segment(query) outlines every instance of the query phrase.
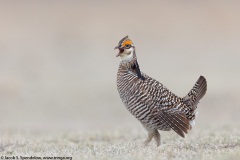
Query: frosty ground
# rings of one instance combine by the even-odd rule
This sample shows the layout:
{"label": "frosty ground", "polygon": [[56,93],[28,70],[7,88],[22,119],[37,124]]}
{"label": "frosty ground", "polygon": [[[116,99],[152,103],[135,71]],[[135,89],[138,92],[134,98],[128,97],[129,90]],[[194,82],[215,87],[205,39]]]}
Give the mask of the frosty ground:
{"label": "frosty ground", "polygon": [[229,159],[239,159],[240,155],[240,129],[227,126],[219,128],[205,128],[197,127],[190,132],[185,139],[181,138],[172,131],[170,132],[161,132],[162,143],[160,147],[157,147],[153,140],[148,147],[144,147],[142,143],[146,137],[146,132],[142,129],[129,129],[129,128],[104,131],[103,130],[95,131],[81,131],[41,134],[24,131],[5,131],[1,136],[0,147],[1,153],[0,155],[9,157],[13,156],[34,157],[58,157],[62,157],[62,159],[69,157],[73,159],[127,159],[174,159],[182,160],[191,159],[218,159],[222,160]]}

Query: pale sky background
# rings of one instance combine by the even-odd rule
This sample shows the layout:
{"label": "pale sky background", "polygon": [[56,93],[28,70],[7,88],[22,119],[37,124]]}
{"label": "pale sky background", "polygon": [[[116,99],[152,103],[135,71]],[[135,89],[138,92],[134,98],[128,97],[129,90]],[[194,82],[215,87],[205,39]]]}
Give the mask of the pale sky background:
{"label": "pale sky background", "polygon": [[239,126],[240,116],[240,43],[240,1],[233,1],[150,1],[104,1],[30,0],[0,0],[0,130],[10,129],[50,131],[63,130],[90,130],[113,129],[125,127],[141,127],[140,123],[125,109],[118,95],[116,84],[116,77],[119,59],[115,57],[117,53],[113,49],[124,36],[129,35],[135,45],[139,63],[142,71],[161,82],[173,92],[180,96],[186,95],[200,75],[205,76],[208,82],[208,90],[206,95],[199,105],[199,115],[196,123],[200,126]]}

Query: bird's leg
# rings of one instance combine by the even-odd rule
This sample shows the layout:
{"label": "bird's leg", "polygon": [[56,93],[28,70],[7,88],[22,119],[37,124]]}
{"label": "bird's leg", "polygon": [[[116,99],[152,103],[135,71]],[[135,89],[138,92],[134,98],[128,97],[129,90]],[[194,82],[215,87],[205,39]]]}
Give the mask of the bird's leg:
{"label": "bird's leg", "polygon": [[160,146],[161,142],[161,138],[159,133],[158,130],[155,130],[154,133],[154,138],[156,142],[157,146]]}
{"label": "bird's leg", "polygon": [[152,132],[148,132],[148,137],[144,142],[144,146],[147,146],[150,142],[154,136],[154,133]]}
{"label": "bird's leg", "polygon": [[159,134],[158,130],[151,131],[153,130],[148,130],[148,137],[144,142],[144,146],[147,146],[150,142],[152,139],[153,137],[155,139],[157,146],[160,146],[161,142],[160,134]]}
{"label": "bird's leg", "polygon": [[142,123],[142,124],[147,131],[148,133],[148,137],[144,142],[144,146],[147,146],[150,142],[152,139],[153,138],[154,138],[157,144],[158,147],[160,144],[160,135],[157,129],[152,129],[147,126],[147,125]]}

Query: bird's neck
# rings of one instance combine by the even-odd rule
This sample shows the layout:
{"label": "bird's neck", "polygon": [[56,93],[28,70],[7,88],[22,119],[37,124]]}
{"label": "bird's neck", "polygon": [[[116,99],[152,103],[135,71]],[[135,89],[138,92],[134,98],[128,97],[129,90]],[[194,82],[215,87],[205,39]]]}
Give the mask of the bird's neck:
{"label": "bird's neck", "polygon": [[123,59],[120,63],[119,69],[120,68],[121,70],[130,71],[134,73],[138,76],[138,78],[143,80],[145,79],[142,74],[140,70],[140,68],[138,64],[137,59],[135,52],[134,51],[132,59],[128,60],[129,61],[124,60]]}
{"label": "bird's neck", "polygon": [[133,65],[137,62],[137,58],[135,52],[134,50],[132,54],[131,55],[133,56],[126,58],[123,59],[122,57],[120,64],[120,67],[123,68],[128,69],[128,70],[132,68]]}

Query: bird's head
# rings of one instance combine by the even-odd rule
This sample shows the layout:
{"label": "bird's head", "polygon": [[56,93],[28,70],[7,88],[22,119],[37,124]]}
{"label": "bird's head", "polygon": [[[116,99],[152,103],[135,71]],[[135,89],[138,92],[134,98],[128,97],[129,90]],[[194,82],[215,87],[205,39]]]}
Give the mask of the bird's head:
{"label": "bird's head", "polygon": [[125,37],[119,41],[118,45],[114,48],[117,49],[119,49],[119,53],[115,56],[117,57],[120,56],[123,61],[128,61],[132,59],[134,55],[134,52],[135,48],[132,41],[127,37],[129,36],[127,36]]}

